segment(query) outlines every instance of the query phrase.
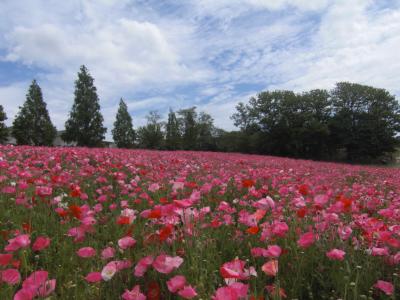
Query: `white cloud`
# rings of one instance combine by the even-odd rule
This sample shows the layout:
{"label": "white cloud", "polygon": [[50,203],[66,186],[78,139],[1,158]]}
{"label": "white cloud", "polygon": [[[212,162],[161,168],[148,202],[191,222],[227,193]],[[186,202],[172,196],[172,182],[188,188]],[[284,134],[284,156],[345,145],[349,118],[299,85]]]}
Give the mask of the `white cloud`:
{"label": "white cloud", "polygon": [[[0,103],[3,107],[8,119],[6,121],[7,126],[10,126],[12,123],[13,117],[18,111],[19,107],[23,104],[25,96],[25,89],[29,84],[25,82],[18,82],[13,84],[5,86],[0,86]],[[9,104],[12,103],[12,105]]]}
{"label": "white cloud", "polygon": [[[213,116],[217,125],[230,129],[234,128],[230,117],[238,101],[245,101],[259,89],[287,88],[300,91],[319,87],[332,88],[335,82],[345,80],[387,88],[394,93],[400,94],[400,61],[398,53],[400,46],[400,2],[396,0],[397,5],[384,7],[381,2],[370,0],[339,1],[327,0],[219,0],[164,1],[106,0],[73,0],[69,1],[47,0],[26,1],[2,0],[0,4],[0,60],[39,68],[41,73],[37,75],[53,121],[60,130],[63,126],[73,102],[73,84],[80,64],[86,64],[95,80],[109,136],[120,97],[124,97],[133,116],[135,125],[142,125],[146,112],[154,108],[166,114],[169,107],[176,109],[197,105],[200,110],[205,110]],[[24,99],[29,83],[19,79],[13,84],[0,87],[0,100],[11,119]]]}
{"label": "white cloud", "polygon": [[315,36],[313,36],[311,47],[304,49],[300,48],[290,53],[292,57],[290,62],[282,61],[277,70],[285,75],[287,80],[273,87],[282,88],[292,88],[298,90],[303,90],[320,87],[331,88],[335,82],[346,80],[380,87],[388,89],[393,93],[400,94],[400,79],[397,75],[400,71],[400,64],[399,55],[396,49],[400,49],[400,10],[390,9],[378,12],[369,10],[370,1],[338,1],[325,15]]}

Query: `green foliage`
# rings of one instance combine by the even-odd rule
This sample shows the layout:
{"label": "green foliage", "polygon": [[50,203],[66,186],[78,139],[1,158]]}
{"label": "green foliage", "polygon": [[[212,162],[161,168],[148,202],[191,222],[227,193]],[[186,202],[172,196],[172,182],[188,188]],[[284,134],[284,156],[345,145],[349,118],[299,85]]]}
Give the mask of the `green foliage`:
{"label": "green foliage", "polygon": [[338,83],[332,93],[332,97],[334,112],[334,116],[331,123],[331,129],[335,134],[335,139],[338,145],[346,149],[347,158],[352,161],[368,161],[379,157],[388,153],[393,153],[397,144],[396,133],[400,131],[400,107],[394,96],[385,90],[363,85],[345,82]]}
{"label": "green foliage", "polygon": [[213,124],[214,120],[210,115],[204,112],[197,113],[195,106],[190,108],[184,109],[178,111],[179,116],[178,121],[180,125],[182,139],[183,149],[188,150],[196,150],[211,151],[216,150],[216,137],[217,133],[216,129]]}
{"label": "green foliage", "polygon": [[178,111],[179,119],[180,125],[181,123],[182,133],[183,149],[188,150],[192,150],[196,149],[197,143],[198,128],[197,128],[196,124],[196,120],[197,116],[196,107],[192,107],[187,109],[182,109]]}
{"label": "green foliage", "polygon": [[215,137],[215,128],[213,124],[214,121],[212,117],[208,114],[204,112],[200,112],[197,122],[197,131],[198,135],[197,140],[197,149],[200,150],[207,151],[212,150],[216,150],[216,145],[214,135]]}
{"label": "green foliage", "polygon": [[243,147],[239,147],[240,152],[256,153],[318,159],[337,158],[342,150],[345,149],[348,161],[373,161],[394,152],[398,142],[395,138],[400,129],[400,112],[399,105],[394,96],[390,95],[386,90],[350,83],[338,83],[335,89],[329,93],[325,90],[314,90],[300,94],[296,94],[291,91],[271,91],[263,92],[250,99],[248,104],[238,103],[237,111],[232,117],[236,126],[241,129],[242,136],[236,133],[236,138]]}
{"label": "green foliage", "polygon": [[170,111],[168,115],[168,120],[166,126],[166,138],[165,143],[166,149],[171,150],[176,150],[181,149],[182,145],[182,143],[179,123],[177,118],[175,112],[170,109]]}
{"label": "green foliage", "polygon": [[34,79],[26,95],[26,100],[13,122],[12,134],[16,139],[17,144],[24,145],[49,146],[53,144],[53,141],[56,135],[56,130],[51,121],[47,109],[46,104],[43,100],[42,92],[40,87]]}
{"label": "green foliage", "polygon": [[8,135],[8,130],[4,122],[7,118],[6,114],[4,111],[3,106],[0,105],[0,143],[5,143],[3,142],[7,141]]}
{"label": "green foliage", "polygon": [[119,108],[116,116],[116,120],[114,123],[114,128],[112,131],[113,138],[118,148],[132,148],[134,144],[135,136],[135,132],[132,125],[132,119],[128,111],[127,104],[121,99],[119,104]]}
{"label": "green foliage", "polygon": [[147,116],[147,125],[138,128],[138,139],[140,148],[153,149],[162,149],[163,147],[164,134],[162,130],[163,125],[160,121],[161,117],[156,111],[151,111]]}
{"label": "green foliage", "polygon": [[71,110],[69,119],[65,122],[65,131],[62,137],[66,142],[76,142],[78,146],[85,146],[92,147],[101,146],[107,129],[103,125],[103,116],[101,115],[99,101],[93,77],[89,73],[85,66],[81,66],[80,70],[78,74],[78,78],[75,82],[75,99]]}

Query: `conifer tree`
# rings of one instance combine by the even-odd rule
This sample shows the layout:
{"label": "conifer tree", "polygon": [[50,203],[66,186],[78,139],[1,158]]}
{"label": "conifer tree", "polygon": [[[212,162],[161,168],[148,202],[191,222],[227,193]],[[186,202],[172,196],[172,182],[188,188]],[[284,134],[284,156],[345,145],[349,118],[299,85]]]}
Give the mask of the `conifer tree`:
{"label": "conifer tree", "polygon": [[71,110],[69,119],[65,122],[65,131],[62,136],[63,140],[67,142],[75,142],[79,146],[86,146],[90,147],[101,146],[107,129],[103,125],[103,116],[101,115],[99,101],[93,77],[89,74],[88,69],[82,65],[78,74],[78,78],[75,82],[75,99]]}
{"label": "conifer tree", "polygon": [[3,142],[7,141],[8,135],[8,130],[4,122],[7,118],[6,114],[4,111],[2,106],[0,104],[0,143],[5,143]]}
{"label": "conifer tree", "polygon": [[121,97],[118,111],[116,116],[116,120],[114,123],[114,128],[112,131],[113,138],[118,148],[129,148],[133,147],[135,138],[135,132],[132,125],[132,119],[128,111],[127,105]]}
{"label": "conifer tree", "polygon": [[51,122],[45,101],[44,103],[42,92],[40,87],[34,79],[29,88],[25,103],[22,106],[13,123],[12,133],[16,140],[17,144],[43,146],[49,146],[53,144],[53,141],[56,135],[56,129]]}
{"label": "conifer tree", "polygon": [[168,115],[168,120],[166,126],[166,148],[169,150],[176,150],[181,148],[181,140],[179,124],[178,120],[176,116],[175,112],[170,109],[170,111]]}

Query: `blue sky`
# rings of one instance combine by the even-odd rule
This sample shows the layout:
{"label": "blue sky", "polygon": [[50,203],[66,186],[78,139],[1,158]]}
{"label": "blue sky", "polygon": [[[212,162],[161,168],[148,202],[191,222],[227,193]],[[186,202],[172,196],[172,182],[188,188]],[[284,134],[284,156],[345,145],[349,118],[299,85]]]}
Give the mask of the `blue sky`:
{"label": "blue sky", "polygon": [[148,111],[157,110],[165,116],[169,108],[176,109],[194,106],[211,114],[217,126],[230,130],[234,127],[229,117],[235,110],[235,105],[266,89],[291,89],[299,92],[315,88],[332,88],[337,81],[351,81],[385,88],[400,97],[400,0],[339,0],[335,1],[323,0],[129,0],[1,0],[0,5],[0,101],[8,115],[10,125],[20,105],[24,102],[26,92],[32,79],[36,78],[42,88],[53,122],[59,130],[63,128],[73,101],[74,80],[80,65],[85,64],[95,79],[109,140],[119,100],[122,96],[127,103],[135,126],[143,125]]}

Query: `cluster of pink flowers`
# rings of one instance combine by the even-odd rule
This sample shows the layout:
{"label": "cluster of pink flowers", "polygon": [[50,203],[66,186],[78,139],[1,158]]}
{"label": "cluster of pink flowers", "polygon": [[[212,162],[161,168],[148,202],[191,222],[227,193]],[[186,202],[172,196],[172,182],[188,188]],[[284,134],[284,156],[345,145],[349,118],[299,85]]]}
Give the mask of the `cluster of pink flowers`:
{"label": "cluster of pink flowers", "polygon": [[[0,284],[13,288],[15,300],[27,300],[46,297],[53,294],[55,298],[63,298],[59,286],[65,284],[56,277],[62,266],[42,268],[42,257],[57,255],[58,243],[69,244],[71,251],[69,259],[82,266],[79,274],[85,284],[102,286],[116,281],[131,282],[120,289],[117,296],[125,300],[163,299],[160,291],[186,299],[211,297],[216,300],[264,299],[254,295],[279,294],[283,299],[287,296],[289,288],[285,286],[285,278],[294,268],[290,258],[299,257],[306,252],[318,256],[321,262],[328,266],[342,266],[353,255],[379,261],[385,268],[370,286],[377,293],[393,295],[396,289],[392,274],[400,262],[400,170],[301,161],[279,158],[233,154],[182,152],[167,152],[109,149],[45,148],[0,146],[0,189],[3,199],[7,199],[6,209],[14,209],[23,215],[5,227],[0,222]],[[215,252],[217,264],[212,272],[213,290],[206,291],[193,274],[190,263],[195,255],[194,244],[206,231],[209,236],[204,241],[204,248],[223,232],[230,232],[228,238],[236,242],[240,251],[221,260]],[[50,234],[55,231],[32,221],[31,214],[43,214],[43,218],[57,220],[55,226],[60,233],[57,237]]]}

